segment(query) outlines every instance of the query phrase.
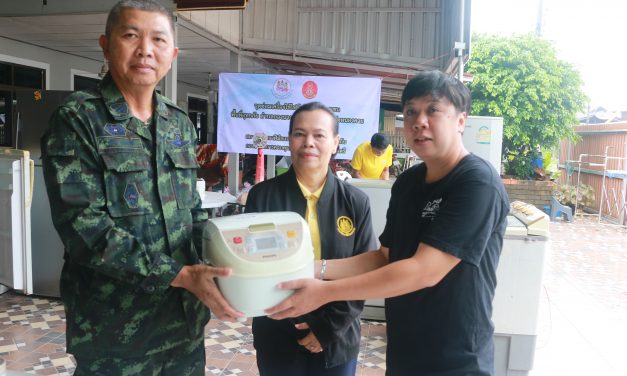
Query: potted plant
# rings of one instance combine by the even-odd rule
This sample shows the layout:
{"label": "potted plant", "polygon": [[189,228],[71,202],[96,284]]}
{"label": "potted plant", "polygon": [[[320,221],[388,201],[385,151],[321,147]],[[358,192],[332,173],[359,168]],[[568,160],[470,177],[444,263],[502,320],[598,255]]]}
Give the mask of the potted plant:
{"label": "potted plant", "polygon": [[593,208],[596,202],[594,190],[591,186],[584,184],[580,184],[579,187],[567,184],[564,184],[559,186],[555,194],[556,199],[562,204],[571,207],[575,214],[575,206],[582,208]]}

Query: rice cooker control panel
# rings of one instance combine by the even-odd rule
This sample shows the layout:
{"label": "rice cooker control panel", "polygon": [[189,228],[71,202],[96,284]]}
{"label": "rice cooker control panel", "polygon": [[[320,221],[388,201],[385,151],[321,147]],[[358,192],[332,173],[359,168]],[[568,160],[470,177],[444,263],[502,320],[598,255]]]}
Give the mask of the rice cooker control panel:
{"label": "rice cooker control panel", "polygon": [[265,230],[259,230],[251,231],[249,227],[236,230],[224,231],[222,234],[226,243],[234,254],[244,259],[252,261],[273,261],[289,257],[298,251],[301,245],[302,239],[302,227],[298,224],[285,224],[273,226]]}

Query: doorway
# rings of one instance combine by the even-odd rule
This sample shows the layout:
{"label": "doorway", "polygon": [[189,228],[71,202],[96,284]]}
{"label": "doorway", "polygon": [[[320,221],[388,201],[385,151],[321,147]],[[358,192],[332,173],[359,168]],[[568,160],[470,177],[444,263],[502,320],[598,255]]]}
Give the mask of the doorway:
{"label": "doorway", "polygon": [[191,121],[194,125],[197,133],[198,144],[206,144],[211,143],[208,137],[207,121],[208,103],[208,99],[198,96],[192,96],[188,94],[188,115]]}

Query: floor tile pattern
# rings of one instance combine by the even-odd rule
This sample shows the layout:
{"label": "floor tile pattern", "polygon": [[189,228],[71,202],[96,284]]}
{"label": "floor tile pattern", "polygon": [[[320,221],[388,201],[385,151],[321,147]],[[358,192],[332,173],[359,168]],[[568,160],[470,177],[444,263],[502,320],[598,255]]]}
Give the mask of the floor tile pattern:
{"label": "floor tile pattern", "polygon": [[596,375],[611,376],[627,376],[627,364],[625,340],[627,336],[627,228],[597,221],[597,217],[577,217],[574,222],[553,222],[550,227],[551,251],[547,261],[539,310],[539,319],[534,366],[529,376],[552,376],[557,375],[580,376]]}
{"label": "floor tile pattern", "polygon": [[[7,362],[7,369],[40,375],[55,375],[68,376],[72,375],[75,365],[73,357],[65,352],[65,318],[62,304],[59,300],[29,296],[8,292],[0,296],[0,357]],[[243,323],[211,320],[205,329],[205,345],[207,361],[206,375],[237,376],[251,376],[258,375],[250,321]],[[361,348],[358,360],[359,364],[357,375],[370,376],[382,376],[385,372],[385,350],[386,346],[385,323],[373,321],[363,321]]]}
{"label": "floor tile pattern", "polygon": [[552,223],[552,246],[554,250],[551,260],[551,265],[556,271],[553,276],[560,275],[566,277],[568,281],[582,290],[585,294],[596,297],[599,302],[611,310],[621,310],[627,314],[627,228],[604,223],[598,224],[596,217],[579,218],[574,224],[561,222]]}
{"label": "floor tile pattern", "polygon": [[[583,375],[627,376],[627,359],[625,355],[625,339],[627,335],[627,228],[596,222],[595,218],[579,217],[573,223],[555,222],[550,224],[551,251],[547,259],[540,308],[534,367],[528,376]],[[41,375],[72,375],[74,367],[73,357],[65,353],[65,325],[63,308],[58,300],[24,296],[10,292],[0,295],[0,357],[6,361],[8,369]],[[250,323],[235,323],[212,320],[206,328],[205,342],[207,361],[206,375],[235,375],[240,376],[257,375]],[[357,376],[381,376],[385,373],[386,339],[384,323],[363,321],[361,346]]]}

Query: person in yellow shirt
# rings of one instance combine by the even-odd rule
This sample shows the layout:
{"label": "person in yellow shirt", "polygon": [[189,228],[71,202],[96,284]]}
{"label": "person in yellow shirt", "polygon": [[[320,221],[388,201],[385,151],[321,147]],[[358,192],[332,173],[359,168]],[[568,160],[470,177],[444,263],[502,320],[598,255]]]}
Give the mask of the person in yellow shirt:
{"label": "person in yellow shirt", "polygon": [[389,180],[389,168],[392,164],[393,149],[385,135],[381,133],[375,133],[369,142],[365,142],[359,145],[355,151],[351,161],[351,165],[353,169],[353,177],[364,179],[376,179]]}

